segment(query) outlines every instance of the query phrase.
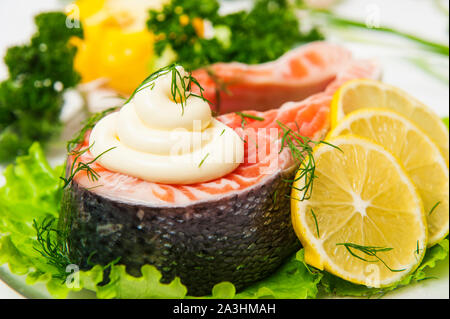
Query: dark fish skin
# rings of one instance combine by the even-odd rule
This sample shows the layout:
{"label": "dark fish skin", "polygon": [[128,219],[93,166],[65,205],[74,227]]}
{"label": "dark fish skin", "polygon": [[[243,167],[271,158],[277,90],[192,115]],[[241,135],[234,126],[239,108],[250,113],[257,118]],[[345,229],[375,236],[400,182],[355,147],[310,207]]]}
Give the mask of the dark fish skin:
{"label": "dark fish skin", "polygon": [[90,264],[106,264],[121,256],[119,264],[125,264],[128,273],[135,276],[140,276],[140,267],[146,264],[153,264],[163,273],[162,282],[170,282],[177,275],[187,287],[189,295],[198,296],[210,295],[214,285],[223,281],[231,281],[239,290],[270,275],[282,264],[284,260],[300,248],[300,244],[293,230],[290,215],[290,184],[282,179],[292,179],[294,170],[291,169],[275,174],[258,184],[241,192],[231,194],[214,201],[197,202],[187,206],[173,207],[155,207],[126,203],[99,196],[94,189],[88,190],[79,186],[75,181],[65,190],[59,227],[68,230],[68,243],[72,259],[78,263],[82,269],[89,269],[88,260],[90,256]]}

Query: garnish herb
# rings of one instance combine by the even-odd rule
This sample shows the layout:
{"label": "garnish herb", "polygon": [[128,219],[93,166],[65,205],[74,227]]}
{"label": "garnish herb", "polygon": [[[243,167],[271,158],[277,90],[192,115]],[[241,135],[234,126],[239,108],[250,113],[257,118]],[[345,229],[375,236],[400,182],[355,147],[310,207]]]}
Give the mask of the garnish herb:
{"label": "garnish herb", "polygon": [[431,209],[429,213],[427,214],[430,216],[440,204],[442,202],[438,201]]}
{"label": "garnish herb", "polygon": [[221,136],[225,133],[225,129],[223,129],[220,135]]}
{"label": "garnish herb", "polygon": [[199,164],[198,167],[200,168],[204,162],[210,154],[211,153],[207,153],[206,155]]}
{"label": "garnish herb", "polygon": [[417,258],[417,256],[421,253],[419,252],[425,249],[425,246],[424,248],[420,248],[419,241],[418,239],[417,241],[416,248],[414,252],[416,260]]}
{"label": "garnish herb", "polygon": [[[58,219],[54,217],[49,217],[40,222],[33,220],[33,228],[35,229],[37,242],[35,247],[32,248],[46,259],[47,264],[54,266],[56,269],[57,273],[52,273],[53,278],[61,279],[62,283],[64,283],[70,274],[67,270],[67,266],[76,263],[70,259],[69,255],[68,238],[68,232],[58,228]],[[102,267],[105,270],[118,263],[121,257],[119,257]],[[91,261],[92,256],[98,252],[94,251],[89,256],[86,263],[91,266],[96,266]]]}
{"label": "garnish herb", "polygon": [[[393,269],[388,266],[377,254],[377,253],[381,252],[385,252],[393,250],[393,248],[384,247],[370,246],[364,246],[352,243],[338,243],[335,245],[340,246],[344,246],[351,255],[363,261],[368,262],[376,262],[380,261],[384,266],[392,272],[400,272],[406,270],[404,269]],[[376,259],[374,260],[369,260],[356,254],[352,249],[356,250],[368,256],[373,257]]]}
{"label": "garnish herb", "polygon": [[63,103],[63,94],[66,89],[76,86],[80,80],[80,76],[74,69],[73,64],[76,48],[68,44],[72,37],[83,37],[83,32],[81,28],[66,28],[66,15],[61,12],[49,12],[36,15],[35,20],[37,31],[32,37],[30,43],[9,48],[6,53],[4,60],[8,70],[9,78],[0,83],[0,162],[7,162],[19,155],[24,155],[35,140],[44,145],[60,133],[61,125],[59,117]]}
{"label": "garnish herb", "polygon": [[[204,89],[194,77],[193,78],[191,72],[186,75],[181,75],[177,64],[172,64],[155,72],[145,79],[139,86],[131,95],[125,103],[126,104],[139,92],[147,88],[153,89],[155,84],[155,80],[164,75],[171,73],[172,78],[171,85],[171,96],[173,101],[181,105],[182,110],[182,114],[184,114],[184,108],[186,104],[187,99],[192,96],[200,98],[205,101],[209,103],[209,102],[203,95]],[[199,89],[200,95],[192,92],[193,85],[196,85]]]}
{"label": "garnish herb", "polygon": [[244,138],[239,135],[239,138],[244,142],[242,143],[247,143],[247,142]]}
{"label": "garnish herb", "polygon": [[[291,186],[302,194],[301,198],[292,198],[301,201],[309,199],[311,195],[313,186],[313,181],[315,177],[315,160],[313,154],[313,146],[320,144],[325,144],[342,151],[340,148],[325,141],[314,141],[307,137],[303,136],[289,128],[289,127],[277,120],[277,123],[282,130],[281,139],[281,147],[279,153],[283,152],[284,147],[288,147],[295,162],[299,165],[298,170],[301,174],[297,174],[296,178],[292,180],[285,180],[286,182],[293,183],[303,179],[304,186],[301,188]],[[299,131],[298,125],[297,130]]]}
{"label": "garnish herb", "polygon": [[276,204],[277,202],[277,198],[278,190],[275,190],[274,194],[273,195],[273,199],[272,197],[273,204]]}
{"label": "garnish herb", "polygon": [[432,276],[427,276],[429,277],[420,278],[422,279],[417,279],[417,282],[420,282],[433,279],[438,279],[438,277]]}
{"label": "garnish herb", "polygon": [[262,121],[266,120],[262,117],[257,116],[245,113],[239,112],[235,112],[235,114],[239,116],[241,119],[241,126],[244,130],[244,125],[247,124],[246,118],[249,118],[258,121]]}
{"label": "garnish herb", "polygon": [[[147,28],[156,36],[155,48],[156,54],[160,56],[167,52],[175,54],[175,61],[192,70],[209,65],[216,62],[229,62],[234,61],[251,64],[255,64],[274,60],[298,44],[324,39],[318,28],[314,26],[308,29],[300,28],[300,23],[296,14],[296,9],[290,0],[255,0],[253,8],[249,11],[240,11],[225,15],[219,14],[219,0],[172,0],[164,6],[162,10],[150,10]],[[211,30],[206,30],[205,24],[212,25]]]}
{"label": "garnish herb", "polygon": [[55,277],[64,281],[69,274],[66,271],[66,267],[72,263],[69,257],[69,251],[67,243],[67,234],[57,228],[57,219],[53,217],[44,219],[40,224],[35,220],[33,220],[33,226],[36,231],[37,245],[34,249],[46,258],[48,264],[53,266],[57,269],[58,273],[51,276]]}
{"label": "garnish herb", "polygon": [[311,213],[313,217],[315,224],[317,235],[318,238],[320,238],[319,228],[317,219],[315,214],[313,210],[314,209],[311,209]]}
{"label": "garnish herb", "polygon": [[99,158],[116,147],[113,147],[103,152],[96,157],[92,160],[86,163],[77,160],[91,148],[93,144],[83,150],[73,151],[68,154],[70,156],[75,156],[72,163],[69,177],[65,178],[66,177],[60,177],[64,182],[63,188],[66,188],[72,181],[76,174],[81,171],[85,171],[89,180],[93,181],[97,181],[100,176],[97,172],[90,167],[90,165],[97,161]]}
{"label": "garnish herb", "polygon": [[238,115],[242,118],[244,118],[242,119],[248,118],[258,121],[262,121],[266,120],[262,117],[257,116],[246,113],[238,112],[234,112]]}

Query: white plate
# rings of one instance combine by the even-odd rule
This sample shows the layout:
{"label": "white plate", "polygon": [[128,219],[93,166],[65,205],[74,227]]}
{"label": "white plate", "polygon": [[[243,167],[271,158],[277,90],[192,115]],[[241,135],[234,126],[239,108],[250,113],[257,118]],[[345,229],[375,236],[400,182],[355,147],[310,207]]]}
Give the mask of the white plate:
{"label": "white plate", "polygon": [[[409,64],[407,58],[418,55],[444,70],[448,70],[449,58],[438,57],[413,50],[402,42],[395,42],[394,46],[383,46],[371,44],[358,44],[351,42],[342,43],[353,51],[355,56],[363,58],[376,58],[383,66],[383,81],[401,87],[430,106],[441,116],[448,116],[449,94],[449,89],[448,85],[430,76]],[[359,19],[379,19],[380,24],[393,26],[402,30],[418,34],[439,41],[448,41],[448,16],[443,16],[431,1],[419,0],[399,0],[395,1],[380,0],[376,1],[360,0],[342,1],[337,10],[340,14]],[[61,1],[51,0],[1,0],[0,5],[0,28],[9,30],[0,37],[0,56],[2,56],[7,46],[27,41],[34,29],[32,17],[38,12],[51,10],[61,6]],[[449,261],[448,256],[445,261],[439,263],[437,267],[431,271],[430,275],[439,279],[429,280],[402,288],[388,294],[383,298],[449,298]],[[50,297],[42,283],[32,286],[26,284],[22,276],[12,275],[5,265],[0,268],[0,299],[9,298],[46,298]],[[94,296],[88,292],[69,295],[74,298],[88,298]],[[6,77],[6,68],[0,63],[0,79]],[[376,41],[392,41],[391,37],[379,36]],[[51,158],[53,163],[61,161],[60,156]],[[3,182],[3,176],[0,176],[0,186]],[[235,6],[238,2],[227,2]],[[343,42],[341,37],[339,43]]]}

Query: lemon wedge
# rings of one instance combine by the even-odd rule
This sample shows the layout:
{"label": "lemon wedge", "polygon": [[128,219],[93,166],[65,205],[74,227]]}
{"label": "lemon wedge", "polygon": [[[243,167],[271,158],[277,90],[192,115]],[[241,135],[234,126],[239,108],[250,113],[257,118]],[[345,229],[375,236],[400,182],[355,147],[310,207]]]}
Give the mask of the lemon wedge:
{"label": "lemon wedge", "polygon": [[400,280],[414,270],[423,258],[427,241],[427,232],[426,219],[421,199],[414,184],[396,158],[389,151],[365,138],[348,135],[331,138],[328,142],[340,149],[324,144],[319,145],[314,151],[315,169],[314,189],[307,199],[300,201],[305,182],[301,177],[302,173],[301,166],[293,185],[291,205],[292,219],[295,231],[305,249],[305,262],[317,268],[322,269],[354,283],[374,287],[388,286]]}
{"label": "lemon wedge", "polygon": [[440,242],[448,233],[449,229],[449,169],[437,145],[416,125],[401,115],[386,109],[374,109],[362,109],[351,113],[341,121],[337,125],[328,136],[335,136],[349,134],[353,134],[367,138],[380,144],[398,158],[415,184],[422,199],[428,223],[428,247]]}
{"label": "lemon wedge", "polygon": [[331,107],[331,124],[332,128],[336,127],[341,120],[348,114],[360,108],[371,108],[378,107],[390,109],[403,115],[418,126],[437,144],[443,155],[446,161],[447,167],[449,162],[449,136],[448,129],[437,115],[427,106],[405,92],[393,86],[378,81],[365,79],[358,79],[347,82],[337,90],[332,100]]}

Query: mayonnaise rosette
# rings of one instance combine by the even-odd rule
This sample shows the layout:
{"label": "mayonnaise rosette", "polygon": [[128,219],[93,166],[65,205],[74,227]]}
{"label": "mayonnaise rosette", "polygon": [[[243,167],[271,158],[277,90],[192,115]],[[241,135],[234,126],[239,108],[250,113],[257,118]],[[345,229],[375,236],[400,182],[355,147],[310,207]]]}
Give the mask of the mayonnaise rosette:
{"label": "mayonnaise rosette", "polygon": [[186,92],[191,86],[191,79],[180,66],[159,74],[139,88],[131,99],[119,111],[108,115],[98,122],[93,129],[90,136],[91,153],[98,158],[97,162],[105,168],[152,182],[171,184],[190,184],[209,181],[222,177],[236,169],[244,158],[244,143],[235,131],[212,117],[209,104],[200,96]]}

